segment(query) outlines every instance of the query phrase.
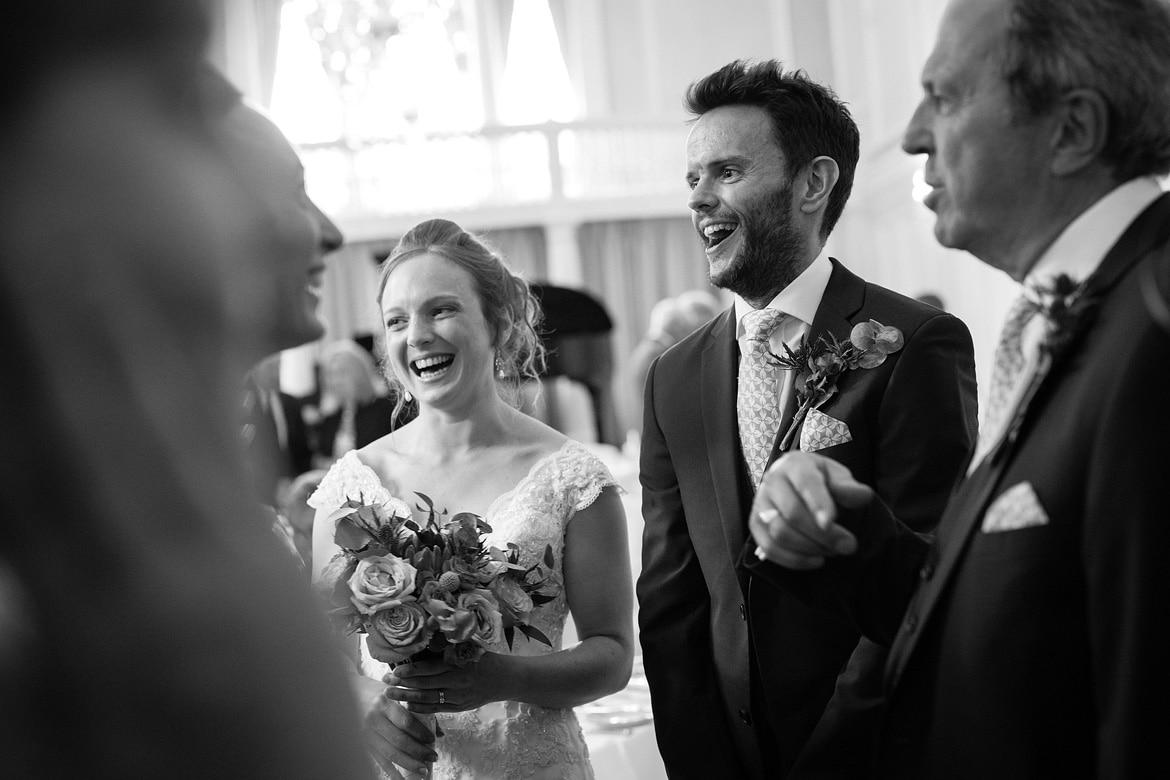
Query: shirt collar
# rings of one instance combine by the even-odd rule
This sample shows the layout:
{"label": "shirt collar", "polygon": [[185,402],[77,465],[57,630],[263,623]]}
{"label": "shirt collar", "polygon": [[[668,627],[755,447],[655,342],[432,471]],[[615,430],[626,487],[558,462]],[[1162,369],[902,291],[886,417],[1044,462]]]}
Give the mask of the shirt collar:
{"label": "shirt collar", "polygon": [[[772,300],[766,307],[780,310],[808,325],[812,323],[832,273],[832,265],[823,250],[810,265],[776,296]],[[743,336],[743,316],[754,308],[737,294],[734,300],[738,339]]]}
{"label": "shirt collar", "polygon": [[1073,220],[1042,255],[1027,275],[1025,283],[1046,283],[1059,274],[1066,274],[1077,282],[1083,281],[1097,269],[1110,249],[1139,214],[1163,193],[1154,177],[1139,177],[1116,187]]}

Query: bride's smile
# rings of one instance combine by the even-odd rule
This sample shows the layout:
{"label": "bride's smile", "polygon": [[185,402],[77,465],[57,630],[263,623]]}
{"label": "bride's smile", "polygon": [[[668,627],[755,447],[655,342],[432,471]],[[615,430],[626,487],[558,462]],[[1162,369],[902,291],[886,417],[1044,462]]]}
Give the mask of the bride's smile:
{"label": "bride's smile", "polygon": [[452,261],[433,253],[424,253],[406,260],[388,277],[382,303],[389,362],[404,389],[417,397],[422,404],[447,407],[454,403],[470,401],[493,382],[494,333],[486,318],[469,274]]}

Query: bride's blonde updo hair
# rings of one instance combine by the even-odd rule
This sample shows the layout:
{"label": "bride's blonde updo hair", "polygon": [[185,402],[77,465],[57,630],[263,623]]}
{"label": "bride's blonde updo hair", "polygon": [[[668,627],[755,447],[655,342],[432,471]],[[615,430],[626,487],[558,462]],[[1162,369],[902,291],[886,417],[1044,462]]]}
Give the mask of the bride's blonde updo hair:
{"label": "bride's blonde updo hair", "polygon": [[[428,253],[440,256],[458,265],[470,275],[486,320],[499,336],[510,321],[511,327],[505,340],[496,344],[495,370],[498,382],[504,385],[513,403],[519,403],[519,389],[526,381],[538,379],[544,368],[545,350],[538,331],[542,320],[541,308],[525,279],[508,268],[502,258],[481,240],[450,220],[433,218],[416,225],[402,237],[381,267],[376,301],[381,310],[383,294],[389,277],[398,265],[409,258]],[[397,386],[399,381],[388,368],[385,372],[388,381]]]}

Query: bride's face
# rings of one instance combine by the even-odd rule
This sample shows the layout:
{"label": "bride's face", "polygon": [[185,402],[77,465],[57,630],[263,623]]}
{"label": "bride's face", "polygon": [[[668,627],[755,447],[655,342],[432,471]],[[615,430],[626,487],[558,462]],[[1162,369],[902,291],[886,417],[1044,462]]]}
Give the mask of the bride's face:
{"label": "bride's face", "polygon": [[382,299],[382,313],[386,336],[387,358],[404,389],[416,396],[420,404],[448,408],[475,401],[480,393],[495,395],[493,372],[494,334],[485,317],[470,274],[450,260],[430,253],[404,260],[388,277]]}

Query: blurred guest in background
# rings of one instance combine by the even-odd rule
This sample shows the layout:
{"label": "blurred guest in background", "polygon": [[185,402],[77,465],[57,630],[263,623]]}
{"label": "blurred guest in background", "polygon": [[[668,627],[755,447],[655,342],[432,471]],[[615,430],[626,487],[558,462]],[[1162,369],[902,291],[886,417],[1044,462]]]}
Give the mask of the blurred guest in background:
{"label": "blurred guest in background", "polygon": [[[643,566],[638,585],[641,638],[658,742],[670,777],[784,778],[803,761],[803,777],[831,777],[853,758],[863,759],[876,732],[883,652],[848,623],[804,607],[765,586],[755,584],[737,563],[747,534],[748,509],[763,473],[782,447],[816,450],[844,462],[923,531],[929,531],[968,455],[975,429],[976,400],[972,341],[965,325],[952,316],[863,280],[823,250],[848,198],[859,153],[859,134],[853,118],[831,90],[772,61],[751,64],[739,60],[696,82],[688,91],[688,107],[696,117],[686,148],[692,219],[706,255],[711,283],[735,293],[734,306],[665,352],[649,369],[640,459],[644,519]],[[808,371],[783,370],[772,356],[827,340],[818,350],[825,366],[838,365],[827,344],[849,344],[854,329],[875,320],[896,333],[904,345],[878,365],[823,376],[821,402],[796,414],[798,394],[809,391]]]}
{"label": "blurred guest in background", "polygon": [[659,300],[650,311],[648,326],[646,332],[629,356],[627,363],[628,419],[627,429],[640,438],[642,427],[642,406],[646,376],[652,362],[687,333],[685,316],[674,296]]}
{"label": "blurred guest in background", "polygon": [[274,350],[258,329],[267,320],[277,267],[260,262],[278,241],[261,203],[212,142],[197,93],[207,28],[204,3],[110,0],[100,4],[45,0],[9,16],[0,53],[0,275],[0,415],[5,419],[0,479],[0,753],[6,775],[17,777],[361,777],[369,775],[359,740],[360,723],[321,618],[306,589],[257,517],[244,480],[235,421],[240,379],[258,357]]}
{"label": "blurred guest in background", "polygon": [[916,296],[917,300],[940,310],[945,311],[945,306],[941,296],[932,292],[925,292]]}
{"label": "blurred guest in background", "polygon": [[696,289],[682,292],[676,297],[678,306],[689,323],[688,333],[707,323],[723,310],[723,306],[718,298],[708,290]]}
{"label": "blurred guest in background", "polygon": [[346,452],[364,446],[406,423],[413,417],[414,403],[399,404],[399,394],[390,390],[377,370],[372,355],[351,339],[332,341],[324,348],[320,360],[321,389],[317,403],[306,403],[302,410],[314,469],[325,469]]}
{"label": "blurred guest in background", "polygon": [[627,429],[637,437],[641,436],[645,380],[651,364],[668,348],[714,317],[720,310],[718,299],[706,290],[689,290],[675,297],[670,297],[660,300],[651,310],[646,334],[631,353],[627,363],[627,383],[630,393],[626,413],[628,421]]}
{"label": "blurred guest in background", "polygon": [[312,461],[300,399],[280,390],[281,353],[275,353],[260,361],[249,373],[245,391],[243,436],[246,454],[255,472],[263,503],[281,507],[284,495],[292,479],[310,469]]}

